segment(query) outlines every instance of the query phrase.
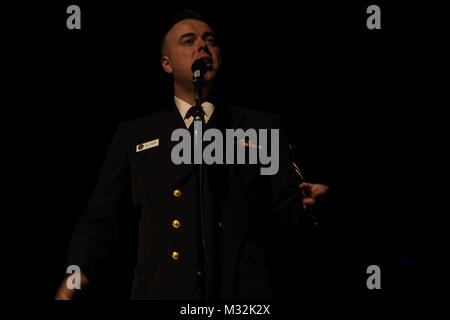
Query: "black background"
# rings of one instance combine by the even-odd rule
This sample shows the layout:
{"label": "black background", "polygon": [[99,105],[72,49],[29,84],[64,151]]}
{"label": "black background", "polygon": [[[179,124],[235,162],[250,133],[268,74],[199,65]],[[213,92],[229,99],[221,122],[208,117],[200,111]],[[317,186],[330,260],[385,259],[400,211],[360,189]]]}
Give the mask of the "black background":
{"label": "black background", "polygon": [[[319,291],[331,290],[342,299],[365,301],[376,304],[385,301],[412,301],[423,298],[426,279],[420,274],[430,249],[429,224],[438,214],[429,208],[429,181],[425,176],[433,169],[424,163],[432,157],[433,140],[427,137],[438,126],[433,108],[439,104],[436,94],[444,84],[437,80],[440,73],[443,41],[439,7],[429,3],[369,1],[263,2],[247,3],[231,1],[175,4],[171,2],[156,4],[133,1],[84,1],[77,0],[15,5],[3,13],[7,20],[5,53],[6,71],[4,127],[9,152],[5,154],[8,210],[4,219],[14,218],[14,232],[5,242],[9,259],[3,264],[10,269],[11,297],[21,297],[31,285],[33,299],[51,301],[64,273],[64,262],[72,230],[77,219],[86,207],[94,187],[109,143],[119,122],[141,116],[163,107],[168,99],[168,81],[159,64],[159,34],[166,20],[182,7],[197,9],[212,18],[223,47],[224,69],[221,80],[226,93],[241,105],[280,113],[284,118],[296,150],[297,159],[308,181],[328,184],[332,191],[331,223],[322,240],[328,247],[321,268],[334,282],[321,281]],[[382,291],[369,291],[366,287],[366,267],[372,264],[380,265],[382,272]],[[66,9],[71,3],[81,6],[82,30],[68,30]],[[382,30],[368,30],[366,9],[371,3],[381,6]],[[4,234],[12,230],[6,221]]]}

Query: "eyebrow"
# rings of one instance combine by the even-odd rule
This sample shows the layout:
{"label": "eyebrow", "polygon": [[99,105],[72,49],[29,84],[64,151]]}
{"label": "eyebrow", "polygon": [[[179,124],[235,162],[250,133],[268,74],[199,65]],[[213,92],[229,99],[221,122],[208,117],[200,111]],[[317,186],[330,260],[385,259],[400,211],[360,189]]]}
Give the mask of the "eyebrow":
{"label": "eyebrow", "polygon": [[[205,32],[202,37],[202,39],[205,39],[206,37],[213,36],[215,39],[216,35],[214,33],[210,32]],[[191,32],[189,33],[184,34],[180,37],[180,41],[187,37],[195,36],[195,33]]]}

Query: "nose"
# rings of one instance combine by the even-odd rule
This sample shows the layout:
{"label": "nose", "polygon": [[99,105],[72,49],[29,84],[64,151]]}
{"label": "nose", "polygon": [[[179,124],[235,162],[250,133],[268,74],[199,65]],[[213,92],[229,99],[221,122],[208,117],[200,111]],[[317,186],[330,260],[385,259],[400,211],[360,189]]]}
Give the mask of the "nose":
{"label": "nose", "polygon": [[202,50],[209,55],[211,55],[211,53],[209,49],[207,40],[200,39],[199,44],[198,50],[196,51],[200,51]]}

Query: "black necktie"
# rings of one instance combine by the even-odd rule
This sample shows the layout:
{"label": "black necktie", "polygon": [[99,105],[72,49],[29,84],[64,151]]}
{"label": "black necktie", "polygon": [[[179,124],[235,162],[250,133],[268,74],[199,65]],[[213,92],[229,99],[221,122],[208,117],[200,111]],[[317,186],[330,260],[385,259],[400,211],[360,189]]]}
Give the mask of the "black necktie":
{"label": "black necktie", "polygon": [[[196,114],[197,110],[198,109],[194,106],[192,106],[188,111],[185,116],[185,119],[189,119],[191,116],[195,119]],[[202,119],[204,119],[204,117],[206,114],[203,109],[203,107],[202,106],[201,111],[203,116]]]}

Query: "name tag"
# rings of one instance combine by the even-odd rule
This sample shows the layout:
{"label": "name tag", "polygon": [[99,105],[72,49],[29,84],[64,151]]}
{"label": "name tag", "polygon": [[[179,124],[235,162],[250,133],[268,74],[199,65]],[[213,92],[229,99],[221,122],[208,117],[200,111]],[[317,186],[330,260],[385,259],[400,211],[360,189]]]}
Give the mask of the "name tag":
{"label": "name tag", "polygon": [[151,148],[159,146],[159,139],[155,139],[155,140],[150,141],[140,144],[139,143],[136,147],[136,152],[140,152],[145,150]]}

